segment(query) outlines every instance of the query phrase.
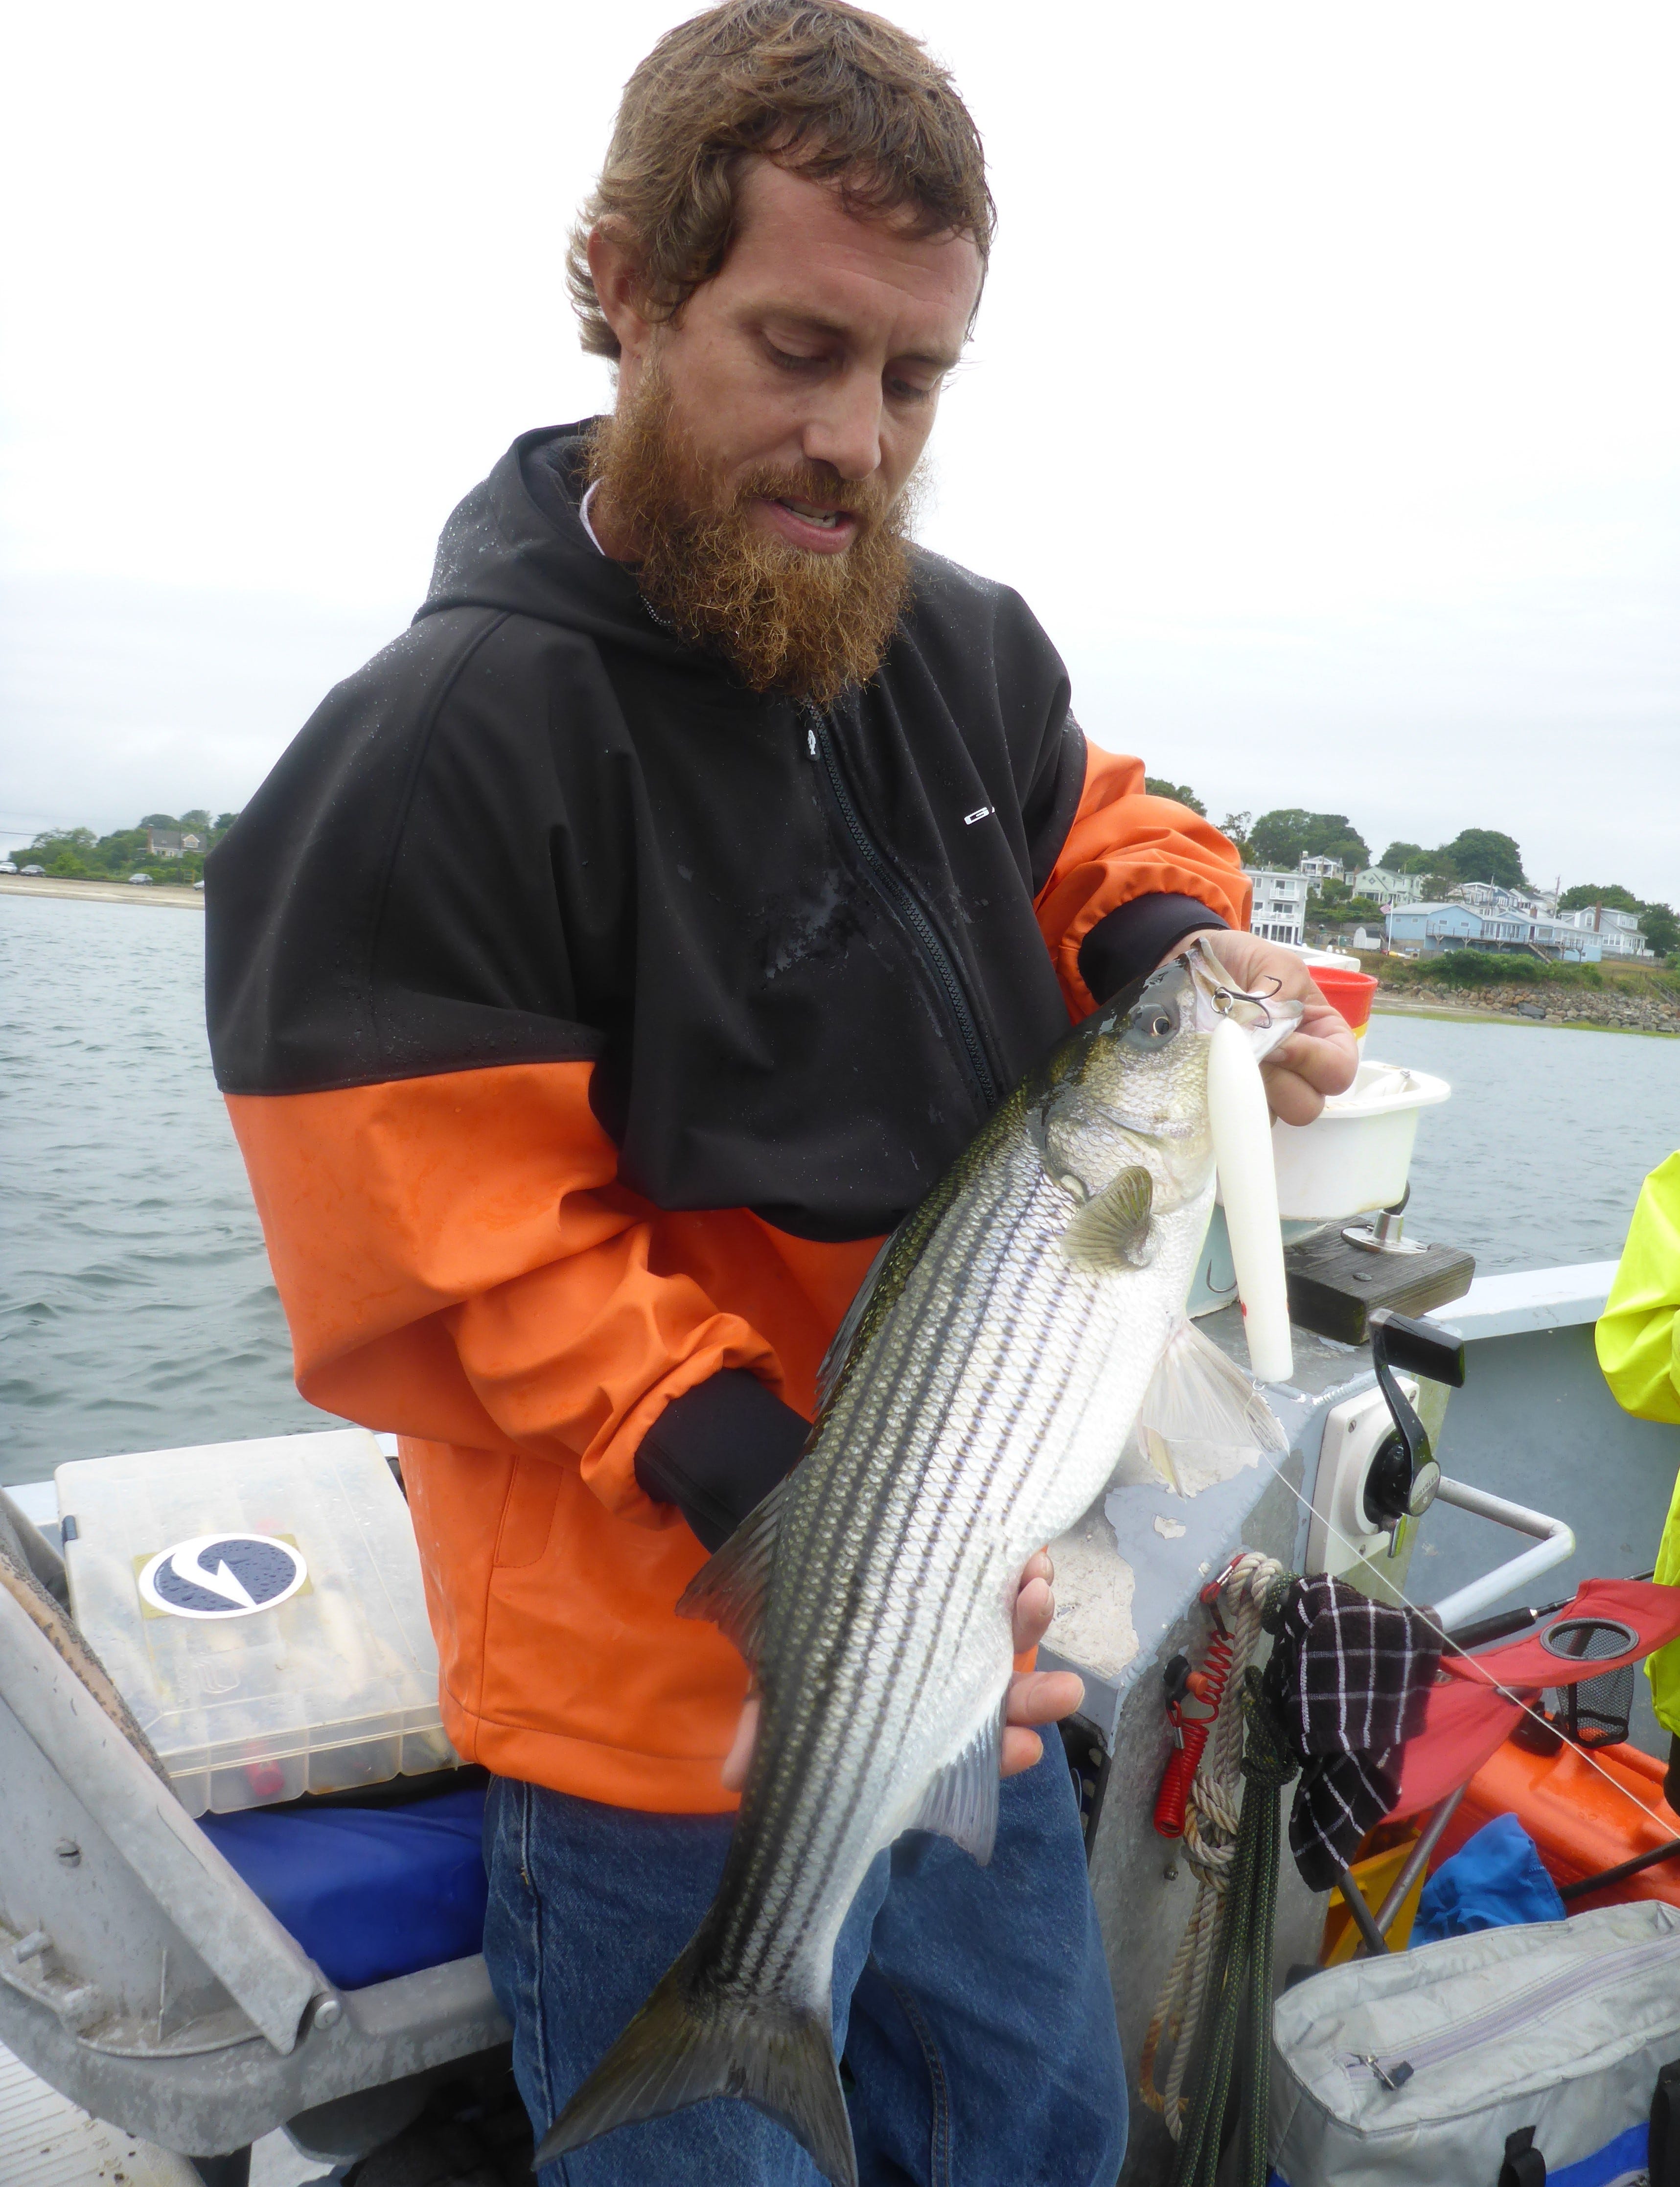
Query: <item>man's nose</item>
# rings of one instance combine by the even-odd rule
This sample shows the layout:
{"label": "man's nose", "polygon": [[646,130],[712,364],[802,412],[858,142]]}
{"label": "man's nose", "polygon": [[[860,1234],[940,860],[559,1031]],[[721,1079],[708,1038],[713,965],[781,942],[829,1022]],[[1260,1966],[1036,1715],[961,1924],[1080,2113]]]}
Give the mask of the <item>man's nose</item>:
{"label": "man's nose", "polygon": [[861,371],[846,374],[840,384],[826,390],[818,413],[806,423],[803,436],[803,451],[808,461],[829,464],[843,478],[852,482],[870,477],[880,468],[882,399],[879,380],[871,374]]}

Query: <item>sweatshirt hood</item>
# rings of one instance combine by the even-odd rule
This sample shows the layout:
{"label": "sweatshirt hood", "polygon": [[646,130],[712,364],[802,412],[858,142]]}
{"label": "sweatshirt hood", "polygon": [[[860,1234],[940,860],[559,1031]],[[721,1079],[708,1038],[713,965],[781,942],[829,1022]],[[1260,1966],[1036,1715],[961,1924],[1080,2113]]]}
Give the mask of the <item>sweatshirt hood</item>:
{"label": "sweatshirt hood", "polygon": [[579,512],[584,482],[585,437],[593,420],[533,430],[518,437],[484,481],[454,509],[441,535],[428,594],[415,620],[457,607],[486,609],[548,621],[604,640],[699,668],[714,665],[652,619],[630,571],[601,554],[588,535]]}

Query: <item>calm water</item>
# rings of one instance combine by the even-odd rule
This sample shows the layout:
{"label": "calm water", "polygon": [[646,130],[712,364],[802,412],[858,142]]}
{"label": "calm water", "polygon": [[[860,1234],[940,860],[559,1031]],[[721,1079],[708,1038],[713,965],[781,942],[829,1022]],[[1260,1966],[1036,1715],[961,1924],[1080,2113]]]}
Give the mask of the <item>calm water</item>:
{"label": "calm water", "polygon": [[[0,897],[0,1480],[40,1478],[61,1459],[302,1429],[325,1420],[292,1391],[286,1335],[237,1150],[210,1074],[200,1001],[202,917],[183,909]],[[1387,1018],[1372,1027],[1373,1052],[1446,1077],[1457,1089],[1451,1104],[1424,1113],[1413,1172],[1413,1231],[1470,1248],[1485,1272],[1614,1257],[1643,1172],[1680,1142],[1680,1043],[1546,1029]]]}

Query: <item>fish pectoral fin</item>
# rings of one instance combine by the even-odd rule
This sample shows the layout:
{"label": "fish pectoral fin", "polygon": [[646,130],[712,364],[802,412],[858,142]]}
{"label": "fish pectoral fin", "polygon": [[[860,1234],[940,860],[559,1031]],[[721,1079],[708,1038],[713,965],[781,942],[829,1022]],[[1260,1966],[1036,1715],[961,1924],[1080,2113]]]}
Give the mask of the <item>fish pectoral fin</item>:
{"label": "fish pectoral fin", "polygon": [[1153,1201],[1153,1182],[1148,1169],[1134,1164],[1121,1171],[1106,1188],[1081,1207],[1061,1235],[1061,1250],[1070,1266],[1090,1274],[1145,1267],[1151,1256],[1149,1236]]}
{"label": "fish pectoral fin", "polygon": [[780,1999],[722,1999],[705,1984],[691,1942],[544,2135],[532,2167],[540,2167],[625,2123],[665,2116],[716,2096],[741,2097],[766,2112],[798,2140],[832,2187],[857,2187],[857,2162],[848,2115],[834,2055],[829,2010],[795,2006]]}
{"label": "fish pectoral fin", "polygon": [[1186,1318],[1180,1321],[1168,1341],[1138,1412],[1135,1439],[1156,1470],[1173,1487],[1180,1487],[1180,1470],[1173,1454],[1211,1450],[1279,1455],[1288,1449],[1288,1437],[1260,1391],[1244,1373]]}
{"label": "fish pectoral fin", "polygon": [[943,1835],[967,1850],[981,1866],[990,1863],[997,1827],[1003,1712],[1002,1705],[952,1762],[944,1767],[933,1779],[908,1827]]}
{"label": "fish pectoral fin", "polygon": [[756,1671],[765,1602],[780,1520],[795,1474],[789,1474],[770,1492],[694,1576],[675,1605],[677,1616],[714,1622],[736,1646],[750,1668]]}

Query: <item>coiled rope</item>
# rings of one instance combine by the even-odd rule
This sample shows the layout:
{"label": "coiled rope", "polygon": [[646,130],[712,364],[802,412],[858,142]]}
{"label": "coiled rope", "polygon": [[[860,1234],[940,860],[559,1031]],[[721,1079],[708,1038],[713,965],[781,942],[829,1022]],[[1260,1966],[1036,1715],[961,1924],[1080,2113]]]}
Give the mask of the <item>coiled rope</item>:
{"label": "coiled rope", "polygon": [[[1242,1822],[1250,1802],[1243,1794],[1245,1732],[1251,1723],[1249,1674],[1262,1637],[1264,1615],[1280,1583],[1293,1578],[1276,1560],[1250,1551],[1235,1559],[1221,1582],[1221,1617],[1231,1636],[1231,1661],[1221,1705],[1187,1801],[1182,1851],[1199,1885],[1196,1902],[1145,2036],[1139,2066],[1140,2092],[1145,2103],[1161,2113],[1172,2139],[1180,2141],[1192,2106],[1183,2093],[1216,1966],[1226,1967],[1223,1914],[1238,1866]],[[1275,1790],[1271,1797],[1273,1846],[1271,1898],[1275,1901],[1277,1803]],[[1157,2085],[1155,2069],[1163,2046],[1171,2046],[1171,2059],[1164,2085]],[[1201,2074],[1195,2110],[1200,2114],[1207,2076]],[[1231,1987],[1225,1980],[1218,1985],[1222,2003]],[[1268,1974],[1271,1916],[1267,1920]],[[1228,2093],[1228,2068],[1222,2087]]]}

